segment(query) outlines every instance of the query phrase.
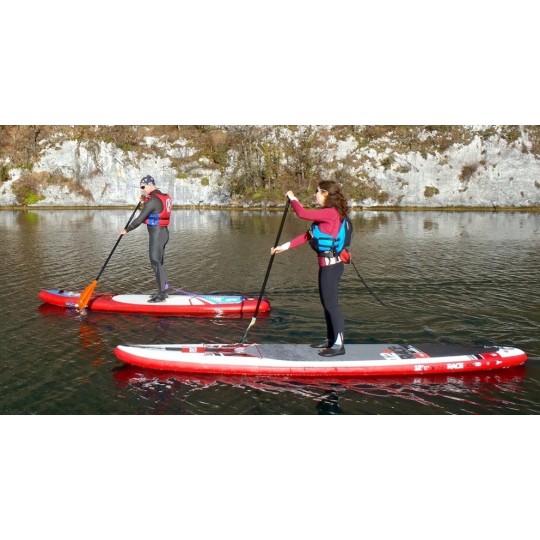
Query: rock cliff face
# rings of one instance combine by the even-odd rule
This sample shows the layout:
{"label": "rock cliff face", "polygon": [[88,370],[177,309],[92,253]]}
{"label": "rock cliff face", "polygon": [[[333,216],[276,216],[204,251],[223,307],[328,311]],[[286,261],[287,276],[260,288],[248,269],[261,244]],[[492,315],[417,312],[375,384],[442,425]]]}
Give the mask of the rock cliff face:
{"label": "rock cliff face", "polygon": [[[452,144],[438,152],[405,151],[391,140],[375,145],[360,145],[357,138],[351,136],[331,140],[324,158],[328,164],[347,170],[349,182],[355,186],[355,178],[365,179],[380,196],[370,195],[350,201],[356,206],[443,207],[505,207],[528,208],[540,206],[540,160],[524,128],[519,136],[510,142],[498,134],[496,126],[489,132],[484,125],[482,130],[469,127],[467,141]],[[226,181],[227,169],[210,168],[201,158],[187,170],[179,171],[175,159],[188,156],[192,150],[184,142],[160,143],[160,152],[151,151],[156,145],[149,144],[147,153],[125,151],[109,142],[100,141],[84,142],[67,140],[53,145],[45,145],[31,171],[37,179],[39,196],[25,204],[36,207],[61,206],[109,206],[132,205],[139,195],[139,179],[148,174],[154,176],[159,187],[172,196],[175,205],[191,205],[226,206],[232,203],[234,196]],[[0,183],[0,206],[19,206],[21,202],[17,195],[17,182],[29,171],[13,167]],[[49,178],[50,181],[40,183],[39,178]],[[52,177],[63,181],[51,181]]]}
{"label": "rock cliff face", "polygon": [[476,135],[468,145],[451,147],[440,156],[429,155],[423,158],[419,153],[399,155],[395,159],[396,167],[386,169],[379,167],[373,169],[372,176],[390,195],[388,203],[400,206],[423,206],[430,207],[445,206],[482,207],[531,207],[538,206],[540,202],[540,162],[534,154],[524,152],[520,149],[501,140],[483,140]]}
{"label": "rock cliff face", "polygon": [[[207,171],[208,185],[203,185],[199,177],[178,179],[177,174],[169,159],[150,155],[142,157],[131,155],[109,143],[101,142],[97,148],[94,144],[89,147],[74,141],[67,141],[53,148],[44,149],[38,163],[32,168],[35,173],[50,173],[62,178],[73,179],[71,183],[48,183],[40,187],[39,192],[43,198],[31,206],[115,206],[130,205],[140,197],[139,180],[147,174],[152,175],[161,189],[171,195],[176,204],[187,205],[205,204],[212,205],[226,205],[230,195],[219,187],[215,171]],[[25,171],[13,169],[10,180],[0,186],[0,205],[18,205],[13,186]]]}

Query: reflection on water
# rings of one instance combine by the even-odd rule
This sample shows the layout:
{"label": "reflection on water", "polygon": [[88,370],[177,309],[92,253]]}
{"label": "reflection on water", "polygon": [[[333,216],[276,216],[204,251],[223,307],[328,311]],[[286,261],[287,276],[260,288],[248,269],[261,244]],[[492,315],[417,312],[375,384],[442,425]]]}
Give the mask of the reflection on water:
{"label": "reflection on water", "polygon": [[[537,414],[540,407],[539,279],[540,253],[538,246],[540,215],[532,213],[416,212],[355,212],[354,217],[353,260],[363,279],[349,265],[342,280],[341,301],[346,320],[346,342],[426,342],[512,345],[527,351],[529,360],[523,368],[467,375],[351,380],[298,380],[259,378],[221,378],[140,371],[121,365],[112,352],[117,343],[240,342],[249,323],[249,318],[217,319],[140,316],[75,311],[41,305],[36,294],[43,288],[83,289],[96,277],[130,211],[0,211],[2,281],[0,287],[4,309],[0,315],[3,337],[0,409],[4,414],[514,414]],[[172,287],[208,293],[233,291],[254,296],[259,293],[281,218],[281,212],[178,210],[173,215],[166,263]],[[265,293],[273,305],[269,316],[259,316],[249,335],[249,341],[307,343],[324,336],[324,323],[317,294],[315,257],[306,246],[275,259]],[[155,284],[148,260],[147,232],[142,227],[122,240],[99,282],[97,292],[151,293]],[[289,214],[281,237],[284,241],[305,230],[306,223]]]}
{"label": "reflection on water", "polygon": [[[311,409],[292,411],[301,414],[441,414],[450,411],[457,413],[520,413],[529,405],[521,396],[521,387],[526,375],[525,366],[490,372],[473,374],[389,377],[338,378],[326,380],[309,378],[229,376],[182,374],[171,372],[159,372],[131,366],[122,366],[114,370],[114,377],[118,384],[141,396],[160,396],[159,403],[164,409],[181,405],[199,414],[261,414],[259,401],[264,400],[269,408],[264,413],[272,414],[270,407],[275,398],[285,397],[291,402],[300,400]],[[227,408],[216,411],[208,395],[218,390],[224,395],[236,390],[243,389],[247,397],[258,399],[231,400],[227,404]]]}

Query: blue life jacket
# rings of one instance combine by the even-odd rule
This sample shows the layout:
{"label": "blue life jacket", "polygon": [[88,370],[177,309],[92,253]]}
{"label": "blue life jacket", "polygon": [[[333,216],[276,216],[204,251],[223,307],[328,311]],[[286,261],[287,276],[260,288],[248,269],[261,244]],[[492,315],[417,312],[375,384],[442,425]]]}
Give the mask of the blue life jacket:
{"label": "blue life jacket", "polygon": [[327,252],[332,252],[336,256],[340,254],[343,249],[348,248],[351,242],[353,227],[349,217],[345,217],[342,221],[340,229],[336,238],[331,235],[321,232],[317,223],[313,223],[310,228],[309,231],[311,238],[309,242],[310,246],[319,254]]}

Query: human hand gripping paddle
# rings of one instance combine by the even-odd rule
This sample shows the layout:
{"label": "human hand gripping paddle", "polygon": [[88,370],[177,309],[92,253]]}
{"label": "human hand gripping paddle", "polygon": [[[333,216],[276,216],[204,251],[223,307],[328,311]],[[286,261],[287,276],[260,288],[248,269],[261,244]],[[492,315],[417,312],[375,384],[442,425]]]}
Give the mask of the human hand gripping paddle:
{"label": "human hand gripping paddle", "polygon": [[[242,339],[242,343],[247,343],[247,336],[249,331],[255,324],[259,309],[263,296],[273,262],[276,253],[273,253],[270,258],[266,273],[261,290],[259,296],[255,311],[250,323]],[[290,204],[290,200],[288,197],[287,200],[279,229],[273,248],[275,248],[278,246],[285,220]]]}
{"label": "human hand gripping paddle", "polygon": [[[99,278],[105,269],[115,250],[123,236],[122,233],[117,240],[112,250],[106,260],[95,280],[86,287],[81,294],[78,299],[76,306],[79,310],[85,309],[94,291],[97,286]],[[124,228],[127,228],[134,217],[135,214],[141,205],[141,201],[139,201],[128,221]]]}

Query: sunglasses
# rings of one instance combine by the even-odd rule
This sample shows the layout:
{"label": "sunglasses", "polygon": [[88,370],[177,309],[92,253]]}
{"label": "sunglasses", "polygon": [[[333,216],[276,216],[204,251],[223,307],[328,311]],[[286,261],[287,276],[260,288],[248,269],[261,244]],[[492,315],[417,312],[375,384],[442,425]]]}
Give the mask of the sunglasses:
{"label": "sunglasses", "polygon": [[317,188],[315,194],[318,193],[327,193],[327,190],[324,190],[320,188]]}
{"label": "sunglasses", "polygon": [[146,186],[147,185],[142,185],[144,186],[140,186],[140,189],[144,190]]}

